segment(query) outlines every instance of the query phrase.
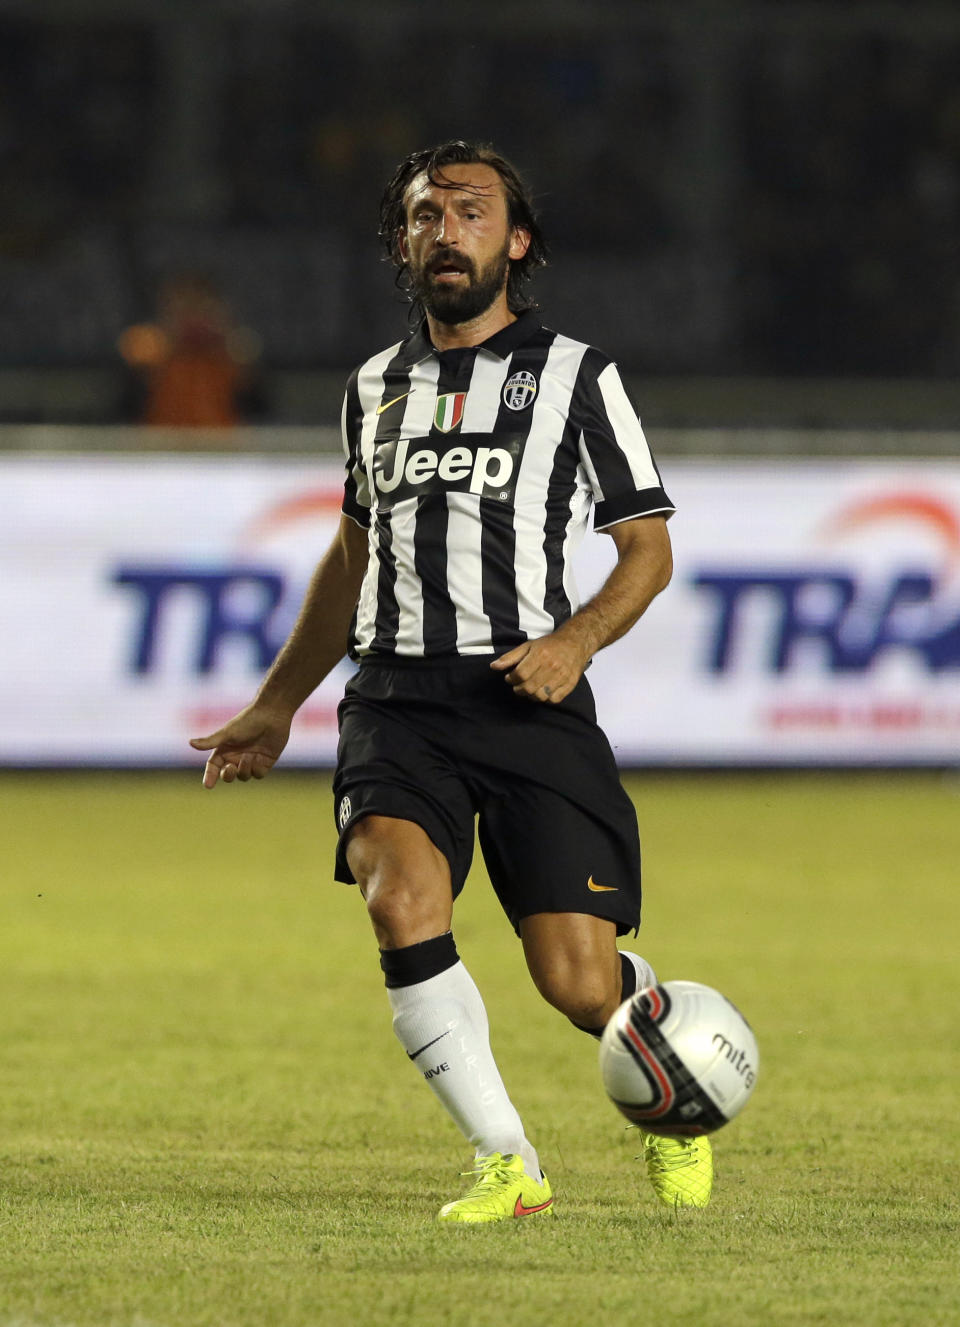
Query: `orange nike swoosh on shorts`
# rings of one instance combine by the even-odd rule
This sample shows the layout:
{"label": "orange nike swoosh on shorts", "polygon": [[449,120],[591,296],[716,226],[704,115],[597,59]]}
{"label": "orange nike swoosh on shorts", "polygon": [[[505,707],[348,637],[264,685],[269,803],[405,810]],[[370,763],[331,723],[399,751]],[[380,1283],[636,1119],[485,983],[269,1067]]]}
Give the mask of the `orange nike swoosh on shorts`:
{"label": "orange nike swoosh on shorts", "polygon": [[586,885],[591,892],[618,892],[618,887],[606,886],[595,883],[591,874]]}
{"label": "orange nike swoosh on shorts", "polygon": [[513,1216],[519,1217],[543,1211],[552,1206],[553,1201],[552,1197],[547,1201],[538,1205],[530,1207],[525,1207],[520,1196],[517,1197]]}

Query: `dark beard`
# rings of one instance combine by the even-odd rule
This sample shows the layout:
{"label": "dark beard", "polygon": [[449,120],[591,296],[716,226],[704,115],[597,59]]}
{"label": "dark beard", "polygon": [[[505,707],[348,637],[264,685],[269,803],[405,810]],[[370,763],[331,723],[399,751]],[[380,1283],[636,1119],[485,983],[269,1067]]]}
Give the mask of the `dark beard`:
{"label": "dark beard", "polygon": [[[459,254],[455,258],[467,273],[468,279],[463,288],[451,289],[433,283],[429,265],[417,271],[410,269],[413,293],[426,312],[439,322],[451,326],[471,321],[487,311],[499,296],[507,281],[510,260],[508,241],[500,253],[493,258],[479,276],[471,259]],[[442,263],[443,259],[435,256],[431,264]]]}

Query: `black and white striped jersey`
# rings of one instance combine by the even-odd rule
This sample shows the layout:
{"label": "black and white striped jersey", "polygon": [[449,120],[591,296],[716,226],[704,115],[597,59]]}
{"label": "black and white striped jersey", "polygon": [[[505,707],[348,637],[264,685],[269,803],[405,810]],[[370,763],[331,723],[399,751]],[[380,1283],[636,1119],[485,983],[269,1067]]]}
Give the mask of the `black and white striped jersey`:
{"label": "black and white striped jersey", "polygon": [[571,562],[593,507],[596,530],[631,518],[674,511],[615,364],[602,352],[543,327],[531,311],[476,347],[437,352],[424,329],[363,363],[347,383],[342,420],[346,473],[343,513],[369,530],[370,560],[356,609],[351,654],[417,656],[499,654],[524,640],[549,634],[579,607]]}

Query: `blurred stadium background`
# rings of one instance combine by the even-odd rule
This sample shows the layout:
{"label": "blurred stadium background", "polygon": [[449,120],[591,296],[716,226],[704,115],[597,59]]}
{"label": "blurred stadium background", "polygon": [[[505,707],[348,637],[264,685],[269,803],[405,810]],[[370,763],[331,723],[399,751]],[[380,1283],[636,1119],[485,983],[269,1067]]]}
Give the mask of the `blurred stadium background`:
{"label": "blurred stadium background", "polygon": [[[336,513],[337,425],[344,376],[358,359],[404,334],[405,310],[377,253],[376,206],[385,177],[406,151],[452,135],[494,140],[532,180],[554,254],[537,292],[546,321],[617,356],[677,501],[678,582],[616,675],[596,674],[637,719],[619,743],[625,763],[952,764],[959,727],[960,607],[954,577],[960,549],[960,253],[960,9],[949,3],[766,2],[449,4],[442,9],[408,0],[313,4],[284,0],[1,0],[0,26],[0,458],[8,501],[3,598],[11,630],[1,760],[8,764],[179,763],[186,733],[243,700],[288,622],[303,578]],[[136,335],[154,327],[163,283],[195,273],[225,300],[252,379],[238,406],[242,426],[203,431],[146,428]],[[328,761],[337,680],[308,720],[294,759]]]}

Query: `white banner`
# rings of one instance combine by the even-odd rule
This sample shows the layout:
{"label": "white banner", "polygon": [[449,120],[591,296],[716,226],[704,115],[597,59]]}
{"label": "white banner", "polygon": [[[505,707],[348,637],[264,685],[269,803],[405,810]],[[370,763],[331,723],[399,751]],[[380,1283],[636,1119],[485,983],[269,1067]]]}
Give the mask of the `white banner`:
{"label": "white banner", "polygon": [[[679,510],[671,522],[676,562],[674,581],[630,635],[600,654],[590,672],[602,720],[623,764],[956,764],[960,747],[960,462],[699,461],[665,465],[665,483]],[[213,729],[246,703],[295,616],[310,573],[337,525],[342,468],[331,458],[5,456],[0,457],[5,519],[1,535],[0,762],[10,765],[200,764],[186,738]],[[346,661],[300,711],[285,764],[331,764],[336,746],[336,705],[351,667]],[[596,586],[612,562],[612,542],[589,535],[579,563],[582,590]]]}
{"label": "white banner", "polygon": [[708,461],[670,464],[664,481],[679,510],[669,523],[675,551],[674,581],[628,638],[600,654],[593,671],[601,717],[624,763],[949,764],[960,762],[960,462]]}

